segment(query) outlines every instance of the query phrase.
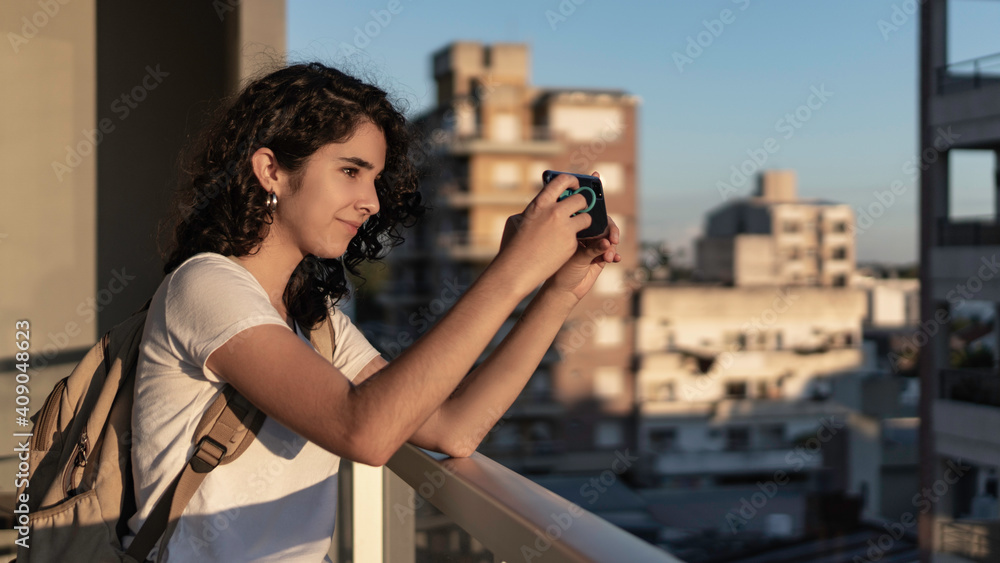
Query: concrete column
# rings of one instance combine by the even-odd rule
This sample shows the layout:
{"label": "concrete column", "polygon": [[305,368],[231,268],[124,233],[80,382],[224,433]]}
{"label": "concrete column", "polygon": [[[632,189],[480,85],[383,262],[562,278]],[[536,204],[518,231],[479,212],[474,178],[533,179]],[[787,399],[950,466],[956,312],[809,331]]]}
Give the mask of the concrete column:
{"label": "concrete column", "polygon": [[[937,92],[938,72],[947,60],[947,0],[926,0],[920,7],[919,36],[919,119],[920,151],[934,148],[932,101]],[[948,216],[947,154],[945,152],[920,177],[920,208],[921,318],[922,322],[934,322],[933,317],[941,305],[934,301],[930,260],[932,248],[937,244],[940,219]],[[938,331],[938,336],[921,352],[919,370],[921,381],[920,424],[920,479],[922,488],[931,486],[936,478],[937,468],[933,430],[932,405],[938,394],[938,367],[941,363],[940,344],[944,331]],[[936,508],[919,517],[919,542],[921,563],[930,563],[935,546]]]}
{"label": "concrete column", "polygon": [[124,278],[129,284],[97,312],[99,333],[109,329],[149,299],[162,279],[162,262],[157,249],[158,223],[165,217],[177,179],[177,158],[187,138],[199,132],[222,98],[235,91],[243,78],[259,69],[283,64],[285,45],[284,1],[255,0],[207,2],[196,0],[181,0],[159,3],[97,3],[97,34],[96,105],[97,121],[115,129],[104,137],[97,152],[97,233],[84,233],[84,238],[97,238],[97,291],[120,286]]}

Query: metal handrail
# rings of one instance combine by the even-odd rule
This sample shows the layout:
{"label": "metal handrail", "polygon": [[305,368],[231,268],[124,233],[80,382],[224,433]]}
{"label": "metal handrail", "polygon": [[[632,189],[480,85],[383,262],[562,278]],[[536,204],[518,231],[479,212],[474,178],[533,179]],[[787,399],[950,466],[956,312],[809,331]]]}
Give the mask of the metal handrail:
{"label": "metal handrail", "polygon": [[1000,224],[996,223],[993,217],[985,217],[981,218],[965,218],[957,219],[941,218],[938,223],[938,246],[972,246],[1000,244]]}
{"label": "metal handrail", "polygon": [[1000,84],[1000,53],[993,54],[941,66],[937,68],[938,88],[938,94],[944,94],[955,91],[961,91],[980,88],[987,83],[994,84]]}
{"label": "metal handrail", "polygon": [[940,370],[940,397],[944,399],[991,406],[1000,406],[1000,374],[994,369],[960,369],[950,368]]}
{"label": "metal handrail", "polygon": [[405,443],[388,462],[387,467],[427,500],[491,551],[498,561],[523,561],[526,552],[532,554],[532,560],[544,562],[619,562],[623,561],[681,563],[679,559],[606,521],[479,453],[466,458],[437,458],[414,446]]}

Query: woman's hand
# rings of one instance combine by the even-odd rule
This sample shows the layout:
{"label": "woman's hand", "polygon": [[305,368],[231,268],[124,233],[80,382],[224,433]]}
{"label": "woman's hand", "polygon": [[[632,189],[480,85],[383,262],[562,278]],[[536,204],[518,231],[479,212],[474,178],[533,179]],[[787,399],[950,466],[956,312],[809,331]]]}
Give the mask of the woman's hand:
{"label": "woman's hand", "polygon": [[527,280],[532,288],[549,278],[567,262],[578,251],[579,245],[575,234],[591,225],[591,216],[585,213],[576,214],[586,208],[587,202],[583,195],[577,194],[558,200],[563,191],[579,189],[579,183],[576,177],[569,175],[560,175],[548,183],[528,205],[523,212],[508,218],[504,231],[496,261],[517,269],[521,278]]}
{"label": "woman's hand", "polygon": [[[571,294],[579,301],[589,292],[606,263],[621,262],[621,257],[615,250],[620,241],[620,232],[618,227],[610,217],[608,217],[608,228],[602,236],[577,241],[577,249],[546,282],[546,286],[552,290],[561,291]],[[501,250],[519,233],[525,220],[524,213],[508,217],[501,243]],[[566,176],[561,176],[557,178],[573,178]],[[593,175],[599,177],[598,173],[594,171]],[[555,183],[555,178],[550,184]]]}
{"label": "woman's hand", "polygon": [[579,301],[590,291],[597,278],[607,263],[615,263],[620,262],[622,258],[617,252],[617,245],[620,240],[620,230],[609,216],[608,221],[608,229],[603,236],[580,241],[578,251],[546,282],[546,286],[552,290],[570,293]]}

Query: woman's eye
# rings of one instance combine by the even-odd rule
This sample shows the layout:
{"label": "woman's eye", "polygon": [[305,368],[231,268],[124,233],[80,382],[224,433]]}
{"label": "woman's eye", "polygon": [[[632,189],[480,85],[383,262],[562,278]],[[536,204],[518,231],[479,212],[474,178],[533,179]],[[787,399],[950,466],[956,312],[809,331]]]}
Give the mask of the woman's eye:
{"label": "woman's eye", "polygon": [[348,176],[352,178],[356,176],[358,170],[357,168],[353,168],[347,167],[349,168],[344,168],[343,170]]}

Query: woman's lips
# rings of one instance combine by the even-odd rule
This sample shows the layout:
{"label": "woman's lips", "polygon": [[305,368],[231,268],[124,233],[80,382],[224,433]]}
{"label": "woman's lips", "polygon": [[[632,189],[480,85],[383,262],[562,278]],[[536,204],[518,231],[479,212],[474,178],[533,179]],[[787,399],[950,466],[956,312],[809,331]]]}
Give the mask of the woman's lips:
{"label": "woman's lips", "polygon": [[352,235],[356,234],[362,223],[354,223],[347,221],[339,220],[344,224],[350,229]]}

